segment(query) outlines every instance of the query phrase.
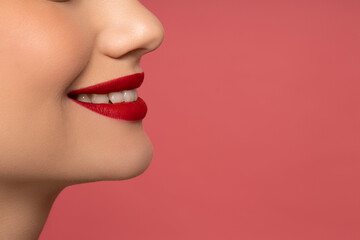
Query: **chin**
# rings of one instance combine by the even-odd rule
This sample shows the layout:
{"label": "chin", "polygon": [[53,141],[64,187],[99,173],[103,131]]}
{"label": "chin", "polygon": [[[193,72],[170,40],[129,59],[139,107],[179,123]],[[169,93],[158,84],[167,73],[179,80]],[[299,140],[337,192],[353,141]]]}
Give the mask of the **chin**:
{"label": "chin", "polygon": [[113,164],[112,167],[105,167],[101,173],[99,177],[100,181],[105,180],[123,180],[133,178],[138,176],[145,172],[149,167],[153,157],[153,147],[150,141],[150,145],[143,146],[135,152],[132,153],[124,159],[119,159],[119,161]]}
{"label": "chin", "polygon": [[87,151],[84,155],[84,151],[71,154],[72,156],[68,160],[65,168],[62,168],[62,171],[58,171],[58,177],[74,184],[102,181],[113,181],[129,179],[141,175],[149,166],[153,157],[153,146],[150,140],[146,134],[136,136],[131,143],[119,146],[117,145],[98,146],[98,148],[92,148],[92,151]]}

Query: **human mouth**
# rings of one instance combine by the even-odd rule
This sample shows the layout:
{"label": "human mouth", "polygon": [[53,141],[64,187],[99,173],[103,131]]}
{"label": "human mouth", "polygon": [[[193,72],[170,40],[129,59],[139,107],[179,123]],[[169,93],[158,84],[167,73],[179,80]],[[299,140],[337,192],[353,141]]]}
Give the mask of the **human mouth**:
{"label": "human mouth", "polygon": [[147,110],[147,106],[143,99],[138,96],[136,89],[140,87],[144,79],[144,72],[126,76],[80,89],[74,90],[67,94],[69,98],[80,105],[97,113],[111,118],[132,121],[142,120],[146,116]]}

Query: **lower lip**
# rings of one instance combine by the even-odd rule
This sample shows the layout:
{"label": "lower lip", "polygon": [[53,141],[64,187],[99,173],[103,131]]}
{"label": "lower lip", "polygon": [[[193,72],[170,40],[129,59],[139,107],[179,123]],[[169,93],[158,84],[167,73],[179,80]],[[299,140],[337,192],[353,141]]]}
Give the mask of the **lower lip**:
{"label": "lower lip", "polygon": [[70,98],[70,99],[84,107],[89,109],[94,112],[111,118],[129,121],[138,121],[144,119],[146,115],[147,111],[147,106],[143,99],[138,97],[137,101],[131,102],[124,102],[112,104],[95,104],[91,103],[83,102]]}

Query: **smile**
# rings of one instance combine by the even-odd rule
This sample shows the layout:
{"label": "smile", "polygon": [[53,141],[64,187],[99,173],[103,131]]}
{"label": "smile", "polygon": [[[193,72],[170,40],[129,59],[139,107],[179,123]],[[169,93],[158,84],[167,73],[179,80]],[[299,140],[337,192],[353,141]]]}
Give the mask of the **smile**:
{"label": "smile", "polygon": [[138,96],[136,89],[140,87],[144,79],[144,73],[135,73],[137,74],[130,75],[94,85],[76,90],[71,91],[67,94],[69,98],[81,106],[99,114],[112,118],[130,121],[136,121],[141,120],[146,116],[147,110],[147,106],[143,99]]}
{"label": "smile", "polygon": [[131,89],[133,90],[126,90],[118,92],[114,92],[107,94],[81,94],[77,95],[76,100],[83,102],[94,103],[102,103],[111,104],[123,102],[132,102],[137,100],[138,98],[136,89]]}

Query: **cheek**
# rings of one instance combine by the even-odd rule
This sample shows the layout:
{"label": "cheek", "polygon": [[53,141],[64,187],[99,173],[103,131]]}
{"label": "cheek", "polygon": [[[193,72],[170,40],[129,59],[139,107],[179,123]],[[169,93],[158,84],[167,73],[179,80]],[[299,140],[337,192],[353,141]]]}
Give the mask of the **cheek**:
{"label": "cheek", "polygon": [[83,70],[89,59],[92,51],[92,38],[83,23],[79,22],[69,13],[50,4],[41,1],[37,3],[33,1],[11,1],[0,8],[0,129],[0,143],[3,148],[1,155],[2,159],[10,159],[16,153],[16,158],[21,158],[35,153],[39,154],[38,158],[51,155],[60,147],[64,132],[62,117],[61,101],[66,95],[65,90],[72,83],[79,73]]}
{"label": "cheek", "polygon": [[32,97],[36,99],[39,98],[39,93],[58,94],[66,88],[83,69],[87,62],[91,53],[92,47],[91,38],[86,30],[86,26],[83,25],[65,11],[54,7],[57,5],[44,5],[22,7],[0,17],[0,23],[4,22],[0,28],[0,72],[1,76],[0,83],[1,89],[12,92],[15,88],[20,96],[25,96],[29,100],[29,91],[35,91]]}

